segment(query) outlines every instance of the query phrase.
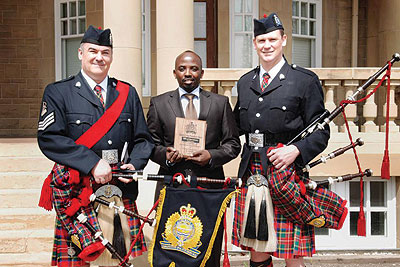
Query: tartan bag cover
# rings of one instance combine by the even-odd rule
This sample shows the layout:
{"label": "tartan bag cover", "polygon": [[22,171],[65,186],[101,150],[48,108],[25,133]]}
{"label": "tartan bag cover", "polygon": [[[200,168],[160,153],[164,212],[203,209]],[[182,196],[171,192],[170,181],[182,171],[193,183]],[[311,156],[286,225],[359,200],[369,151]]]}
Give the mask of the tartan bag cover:
{"label": "tartan bag cover", "polygon": [[163,266],[167,267],[172,266],[180,267],[187,266],[204,266],[211,254],[215,238],[225,211],[232,197],[236,192],[233,188],[223,189],[209,189],[205,190],[194,188],[181,188],[165,187],[160,191],[159,203],[156,216],[157,222],[153,236],[152,243],[149,250],[149,261],[152,266],[159,267]]}

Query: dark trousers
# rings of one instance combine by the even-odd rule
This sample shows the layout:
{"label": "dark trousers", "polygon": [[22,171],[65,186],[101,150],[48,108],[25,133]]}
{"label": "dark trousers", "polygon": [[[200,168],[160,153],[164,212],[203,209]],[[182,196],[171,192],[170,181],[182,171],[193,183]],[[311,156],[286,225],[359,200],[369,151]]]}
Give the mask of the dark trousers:
{"label": "dark trousers", "polygon": [[221,251],[223,240],[224,228],[223,221],[224,219],[222,218],[213,246],[211,255],[210,256],[210,257],[206,263],[205,267],[220,267]]}

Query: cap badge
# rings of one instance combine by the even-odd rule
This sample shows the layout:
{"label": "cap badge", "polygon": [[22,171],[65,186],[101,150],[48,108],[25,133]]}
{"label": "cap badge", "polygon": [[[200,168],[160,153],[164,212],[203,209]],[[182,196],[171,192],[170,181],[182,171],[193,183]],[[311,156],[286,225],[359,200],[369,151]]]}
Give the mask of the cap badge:
{"label": "cap badge", "polygon": [[281,21],[280,20],[277,15],[274,14],[273,17],[275,26],[277,27],[282,25]]}

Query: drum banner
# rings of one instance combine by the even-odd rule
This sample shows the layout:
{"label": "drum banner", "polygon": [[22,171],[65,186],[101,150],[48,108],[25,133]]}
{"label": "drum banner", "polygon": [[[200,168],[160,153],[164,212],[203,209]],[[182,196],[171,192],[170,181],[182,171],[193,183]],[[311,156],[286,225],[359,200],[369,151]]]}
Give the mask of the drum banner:
{"label": "drum banner", "polygon": [[232,197],[236,192],[233,188],[223,189],[209,189],[205,190],[194,188],[180,188],[166,187],[160,191],[159,203],[156,216],[157,222],[149,252],[149,261],[151,265],[155,267],[186,266],[204,266],[211,254],[215,238],[227,207]]}

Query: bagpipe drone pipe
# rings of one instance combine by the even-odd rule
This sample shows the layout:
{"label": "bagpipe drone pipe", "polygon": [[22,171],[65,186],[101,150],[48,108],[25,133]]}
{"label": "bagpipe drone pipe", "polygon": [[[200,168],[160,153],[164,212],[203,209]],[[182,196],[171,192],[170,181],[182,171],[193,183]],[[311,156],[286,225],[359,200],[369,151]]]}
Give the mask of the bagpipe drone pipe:
{"label": "bagpipe drone pipe", "polygon": [[[299,140],[303,139],[317,131],[322,130],[342,112],[350,141],[350,145],[335,151],[307,165],[297,173],[295,178],[300,184],[301,193],[305,196],[315,195],[315,191],[321,191],[323,187],[332,183],[346,181],[356,178],[360,178],[360,190],[361,194],[360,207],[357,232],[359,236],[365,236],[365,218],[363,208],[363,177],[372,175],[372,171],[368,169],[362,171],[356,150],[356,146],[360,146],[364,143],[359,139],[354,143],[350,132],[345,114],[345,107],[349,104],[355,104],[363,101],[372,96],[387,78],[387,95],[386,118],[386,139],[384,155],[381,170],[381,177],[384,179],[390,179],[390,172],[388,146],[389,106],[391,64],[400,60],[400,55],[396,52],[389,61],[384,66],[371,76],[368,79],[364,84],[357,88],[354,94],[343,100],[340,103],[332,112],[326,111],[322,114],[289,142],[285,145],[290,145]],[[349,149],[353,150],[358,169],[358,173],[345,175],[333,178],[328,178],[327,180],[315,182],[309,179],[307,173],[310,168],[342,154]],[[356,100],[357,96],[363,93],[385,70],[385,73],[376,87],[363,98]],[[322,208],[324,205],[317,202]],[[342,199],[338,195],[339,201]],[[306,189],[313,189],[306,191]]]}

